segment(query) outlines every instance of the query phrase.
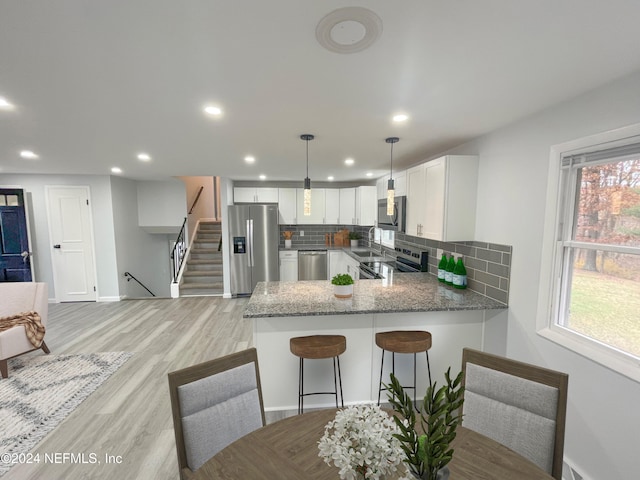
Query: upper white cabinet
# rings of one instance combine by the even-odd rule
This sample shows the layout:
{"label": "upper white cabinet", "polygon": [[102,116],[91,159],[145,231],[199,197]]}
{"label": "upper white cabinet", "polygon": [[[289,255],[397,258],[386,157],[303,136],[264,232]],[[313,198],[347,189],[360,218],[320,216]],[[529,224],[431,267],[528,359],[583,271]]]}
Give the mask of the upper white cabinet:
{"label": "upper white cabinet", "polygon": [[426,213],[425,204],[425,164],[422,164],[408,169],[406,174],[407,182],[407,200],[406,223],[406,234],[414,236],[422,236],[422,231],[423,227],[426,222],[425,217]]}
{"label": "upper white cabinet", "polygon": [[341,188],[339,191],[339,224],[356,224],[356,188]]}
{"label": "upper white cabinet", "polygon": [[279,224],[326,224],[361,225],[365,226],[374,225],[377,217],[376,186],[362,186],[347,188],[311,188],[311,215],[306,217],[303,213],[304,209],[304,190],[300,188],[272,188],[250,187],[234,187],[234,203],[278,203],[279,217]]}
{"label": "upper white cabinet", "polygon": [[297,224],[323,224],[325,217],[325,189],[319,188],[311,188],[311,215],[307,216],[304,215],[304,189],[297,188],[296,210]]}
{"label": "upper white cabinet", "polygon": [[407,170],[407,234],[442,241],[457,241],[472,240],[475,232],[475,223],[478,165],[478,157],[470,155],[452,155],[438,158]]}
{"label": "upper white cabinet", "polygon": [[324,224],[339,224],[340,208],[340,194],[339,189],[325,189],[325,215]]}
{"label": "upper white cabinet", "polygon": [[278,203],[278,188],[258,187],[234,187],[234,203]]}
{"label": "upper white cabinet", "polygon": [[[394,182],[394,196],[407,196],[407,171],[402,171],[393,174]],[[385,176],[378,179],[376,183],[377,191],[377,199],[387,199],[387,191],[388,185],[389,175],[385,175]]]}
{"label": "upper white cabinet", "polygon": [[297,188],[278,188],[278,199],[279,221],[280,224],[297,224],[297,217],[296,219],[297,212]]}
{"label": "upper white cabinet", "polygon": [[356,189],[356,224],[363,226],[371,226],[375,224],[377,219],[377,209],[376,186],[361,186]]}
{"label": "upper white cabinet", "polygon": [[[343,188],[339,189],[339,209],[338,224],[365,225],[374,225],[377,215],[376,186],[362,186],[355,188]],[[326,191],[333,191],[329,189]]]}

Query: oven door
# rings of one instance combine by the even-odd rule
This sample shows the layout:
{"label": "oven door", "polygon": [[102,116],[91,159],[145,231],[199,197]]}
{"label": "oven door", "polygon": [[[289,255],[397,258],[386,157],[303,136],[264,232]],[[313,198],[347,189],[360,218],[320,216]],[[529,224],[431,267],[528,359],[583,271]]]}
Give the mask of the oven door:
{"label": "oven door", "polygon": [[361,279],[381,279],[384,278],[380,275],[374,272],[362,265],[360,265],[359,271],[359,275]]}

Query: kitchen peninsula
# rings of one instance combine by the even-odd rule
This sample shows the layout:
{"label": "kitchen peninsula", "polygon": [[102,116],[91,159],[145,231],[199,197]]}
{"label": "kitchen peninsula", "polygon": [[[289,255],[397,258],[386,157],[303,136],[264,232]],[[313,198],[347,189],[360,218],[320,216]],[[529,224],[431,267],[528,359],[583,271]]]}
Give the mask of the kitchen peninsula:
{"label": "kitchen peninsula", "polygon": [[[460,369],[462,347],[483,348],[486,322],[507,309],[506,305],[469,290],[457,290],[438,282],[436,277],[427,273],[403,273],[385,279],[356,281],[352,299],[336,299],[333,294],[333,288],[329,281],[267,282],[258,283],[244,312],[244,317],[253,319],[254,346],[257,347],[265,410],[297,410],[298,360],[289,350],[290,337],[318,334],[339,334],[347,337],[347,349],[340,359],[345,404],[362,403],[377,401],[381,351],[375,344],[375,332],[392,330],[427,330],[432,333],[433,344],[429,353],[433,379],[442,385],[444,372],[450,365],[454,373]],[[333,391],[331,359],[305,362],[305,391]],[[409,380],[413,359],[412,355],[396,355],[396,373],[401,380]],[[420,355],[417,362],[418,374],[418,397],[423,396],[427,386],[427,371],[425,358]],[[331,406],[333,396],[313,396],[306,399],[305,408]],[[388,382],[391,361],[388,353],[383,379]]]}

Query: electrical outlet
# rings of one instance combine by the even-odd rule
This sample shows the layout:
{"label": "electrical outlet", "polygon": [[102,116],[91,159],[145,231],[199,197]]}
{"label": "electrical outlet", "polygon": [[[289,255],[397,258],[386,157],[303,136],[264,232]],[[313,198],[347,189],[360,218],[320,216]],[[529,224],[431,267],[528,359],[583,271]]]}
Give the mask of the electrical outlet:
{"label": "electrical outlet", "polygon": [[438,248],[436,252],[436,257],[437,259],[441,259],[444,252],[443,249]]}
{"label": "electrical outlet", "polygon": [[304,232],[302,229],[300,232],[300,236],[303,237],[304,237]]}
{"label": "electrical outlet", "polygon": [[452,253],[453,256],[456,262],[459,260],[457,259],[463,258],[463,255],[459,253]]}

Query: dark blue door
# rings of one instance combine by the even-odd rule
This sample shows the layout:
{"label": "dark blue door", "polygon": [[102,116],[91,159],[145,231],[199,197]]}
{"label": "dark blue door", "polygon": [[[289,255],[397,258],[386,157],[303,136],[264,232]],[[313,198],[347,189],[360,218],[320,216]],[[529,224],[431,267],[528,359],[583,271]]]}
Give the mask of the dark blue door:
{"label": "dark blue door", "polygon": [[0,189],[0,282],[27,282],[32,280],[31,271],[27,230],[23,189]]}

